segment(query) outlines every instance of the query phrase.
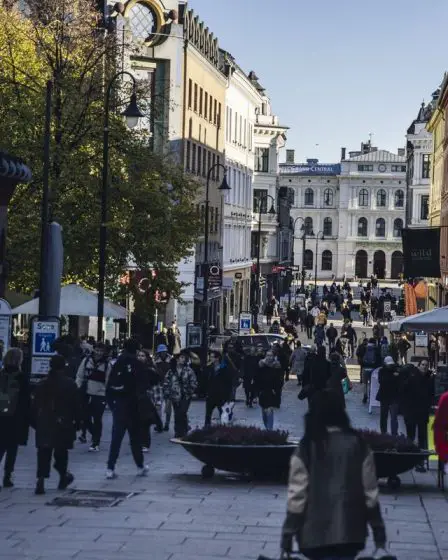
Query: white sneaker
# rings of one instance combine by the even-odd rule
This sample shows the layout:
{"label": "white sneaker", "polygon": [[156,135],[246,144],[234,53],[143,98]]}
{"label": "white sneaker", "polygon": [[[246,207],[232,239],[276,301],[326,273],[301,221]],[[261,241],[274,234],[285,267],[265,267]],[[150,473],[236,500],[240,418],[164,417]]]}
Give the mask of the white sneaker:
{"label": "white sneaker", "polygon": [[142,468],[139,468],[137,474],[137,476],[141,477],[145,477],[148,475],[149,471],[149,465],[148,467],[147,465]]}
{"label": "white sneaker", "polygon": [[149,452],[149,448],[147,447],[142,447],[142,451],[143,453],[147,453]]}
{"label": "white sneaker", "polygon": [[110,479],[109,480],[117,478],[117,475],[114,470],[109,470],[109,468],[106,472],[106,479]]}
{"label": "white sneaker", "polygon": [[91,445],[89,448],[89,452],[99,452],[100,450],[99,446]]}

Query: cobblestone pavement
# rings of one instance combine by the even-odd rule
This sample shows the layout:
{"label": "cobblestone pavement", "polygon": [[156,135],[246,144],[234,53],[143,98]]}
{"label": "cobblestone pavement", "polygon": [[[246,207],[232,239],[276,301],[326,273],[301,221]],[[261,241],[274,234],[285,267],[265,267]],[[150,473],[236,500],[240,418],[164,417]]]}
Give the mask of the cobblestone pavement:
{"label": "cobblestone pavement", "polygon": [[[39,498],[33,495],[35,464],[35,452],[32,438],[29,447],[21,449],[18,458],[14,489],[0,491],[0,560],[65,560],[69,558],[80,560],[190,560],[201,558],[209,560],[257,558],[260,553],[274,558],[278,556],[280,532],[285,510],[286,488],[282,485],[249,482],[219,473],[211,480],[203,481],[200,476],[201,465],[180,447],[169,442],[170,434],[154,434],[152,450],[147,457],[151,475],[145,479],[137,478],[127,442],[123,448],[117,469],[119,476],[115,481],[105,481],[105,464],[110,433],[110,415],[106,413],[105,437],[101,451],[97,454],[88,453],[86,445],[77,444],[71,455],[71,469],[76,476],[75,488],[85,490],[114,490],[137,494],[114,507],[96,510],[90,508],[56,507],[48,503],[64,493],[56,492],[57,477],[53,476],[47,485],[47,495]],[[435,470],[427,474],[409,473],[402,477],[403,484],[399,493],[392,493],[383,486],[381,500],[391,548],[400,560],[423,560],[448,559],[448,506],[445,496],[436,489]],[[276,426],[289,430],[292,436],[300,436],[302,432],[302,419],[306,404],[298,402],[296,381],[292,380],[286,386],[281,410],[276,414]],[[378,412],[370,416],[362,405],[359,386],[348,395],[348,410],[355,426],[376,428],[378,424]],[[240,400],[236,406],[237,421],[252,424],[261,424],[261,412],[257,409],[247,409]],[[191,415],[192,425],[200,425],[203,419],[204,402],[193,402]],[[359,374],[352,370],[355,380]]]}

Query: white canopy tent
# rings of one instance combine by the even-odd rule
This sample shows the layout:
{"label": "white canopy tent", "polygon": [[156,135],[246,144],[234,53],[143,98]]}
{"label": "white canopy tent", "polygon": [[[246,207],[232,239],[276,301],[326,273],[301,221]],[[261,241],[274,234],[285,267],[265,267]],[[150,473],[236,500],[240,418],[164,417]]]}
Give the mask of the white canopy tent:
{"label": "white canopy tent", "polygon": [[448,306],[446,307],[438,308],[428,311],[399,319],[389,323],[389,330],[393,332],[448,332]]}
{"label": "white canopy tent", "polygon": [[[60,315],[66,315],[96,317],[97,313],[98,297],[97,293],[86,289],[76,284],[71,284],[61,287],[60,310]],[[104,303],[104,316],[108,318],[117,319],[127,319],[127,310],[121,306],[114,303],[106,299]],[[12,314],[17,314],[38,315],[39,301],[39,297],[32,300],[17,307],[12,310]]]}

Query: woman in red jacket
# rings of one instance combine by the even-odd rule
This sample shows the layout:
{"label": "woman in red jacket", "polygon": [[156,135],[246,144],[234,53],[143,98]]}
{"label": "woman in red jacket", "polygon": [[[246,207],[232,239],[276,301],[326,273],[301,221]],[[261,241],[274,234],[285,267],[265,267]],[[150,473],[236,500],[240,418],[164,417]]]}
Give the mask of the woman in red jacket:
{"label": "woman in red jacket", "polygon": [[436,412],[434,422],[434,439],[436,451],[440,460],[447,464],[448,460],[448,391],[441,395]]}

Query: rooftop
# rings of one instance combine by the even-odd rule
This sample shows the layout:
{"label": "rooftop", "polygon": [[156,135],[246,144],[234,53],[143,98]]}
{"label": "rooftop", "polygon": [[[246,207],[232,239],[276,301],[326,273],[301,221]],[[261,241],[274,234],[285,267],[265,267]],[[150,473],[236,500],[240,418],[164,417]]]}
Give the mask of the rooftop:
{"label": "rooftop", "polygon": [[377,151],[372,151],[352,157],[346,160],[350,162],[373,162],[396,163],[406,163],[406,156],[402,155],[395,154],[386,150],[375,150]]}

